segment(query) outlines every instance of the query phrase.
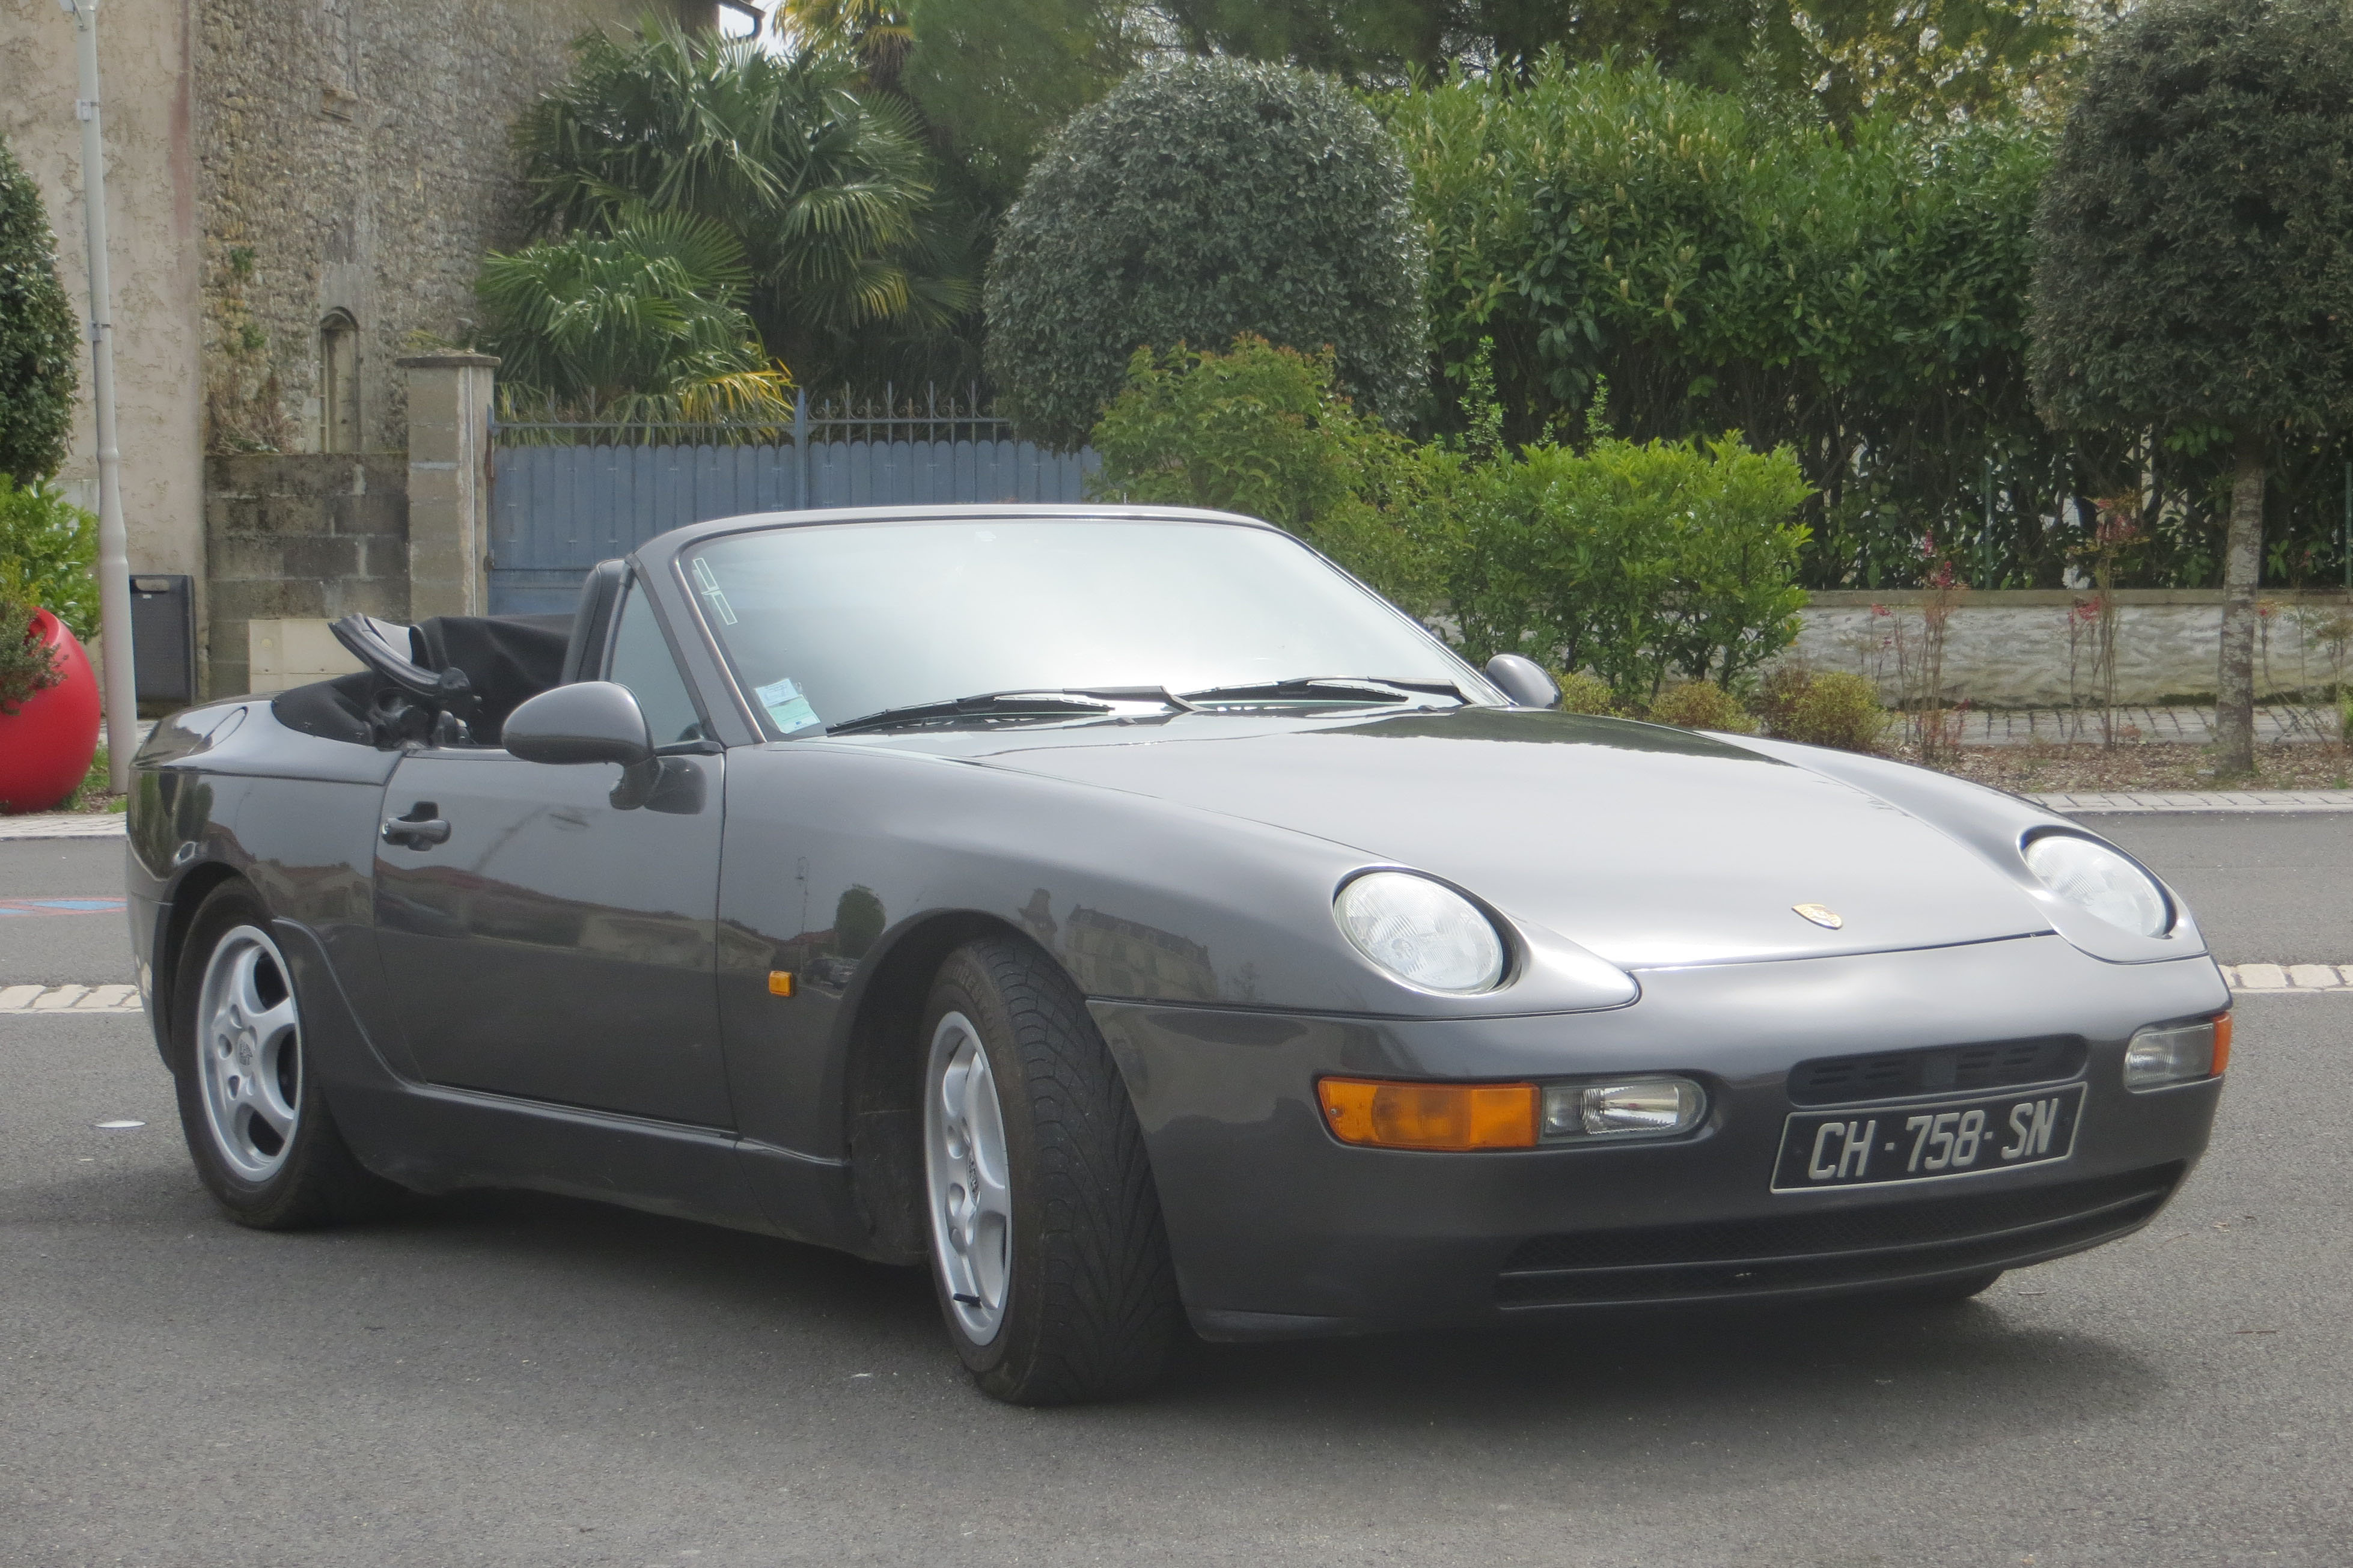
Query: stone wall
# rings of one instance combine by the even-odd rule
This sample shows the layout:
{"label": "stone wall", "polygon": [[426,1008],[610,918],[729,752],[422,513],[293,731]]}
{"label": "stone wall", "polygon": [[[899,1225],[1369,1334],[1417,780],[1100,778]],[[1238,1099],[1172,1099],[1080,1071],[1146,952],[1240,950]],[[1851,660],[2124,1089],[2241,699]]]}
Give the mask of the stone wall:
{"label": "stone wall", "polygon": [[[1940,699],[1993,708],[2057,706],[2101,700],[2105,685],[2096,596],[2087,590],[1973,592],[1957,596],[1946,625]],[[2216,689],[2221,595],[2217,590],[2118,590],[2115,637],[2116,700],[2141,705],[2172,700],[2211,700]],[[1814,594],[1792,655],[1819,668],[1856,670],[1877,681],[1889,701],[1918,702],[1926,697],[1926,595],[1892,590],[1883,594],[1829,592]],[[2340,685],[2353,674],[2353,595],[2274,590],[2263,595],[2256,685],[2265,698]]]}
{"label": "stone wall", "polygon": [[[198,273],[189,79],[185,68],[195,24],[191,0],[107,0],[99,9],[103,131],[105,134],[122,504],[133,571],[200,574],[203,567]],[[0,3],[0,132],[38,186],[58,239],[58,272],[79,320],[89,320],[74,24],[52,0]],[[90,367],[87,353],[78,358],[78,401],[70,451],[58,479],[74,500],[97,510],[94,419],[88,399]]]}
{"label": "stone wall", "polygon": [[632,24],[649,8],[709,26],[715,15],[711,0],[197,0],[194,42],[195,202],[201,216],[202,328],[212,449],[319,450],[321,442],[320,331],[334,311],[357,323],[359,426],[363,450],[398,448],[404,430],[403,384],[393,365],[420,334],[456,339],[473,319],[472,282],[484,252],[522,240],[522,195],[509,136],[516,114],[565,75],[571,39],[595,26]]}
{"label": "stone wall", "polygon": [[209,638],[212,653],[205,693],[217,697],[298,683],[288,675],[343,668],[323,653],[318,631],[324,621],[357,612],[405,622],[409,618],[407,465],[402,455],[253,454],[211,457],[205,463]]}

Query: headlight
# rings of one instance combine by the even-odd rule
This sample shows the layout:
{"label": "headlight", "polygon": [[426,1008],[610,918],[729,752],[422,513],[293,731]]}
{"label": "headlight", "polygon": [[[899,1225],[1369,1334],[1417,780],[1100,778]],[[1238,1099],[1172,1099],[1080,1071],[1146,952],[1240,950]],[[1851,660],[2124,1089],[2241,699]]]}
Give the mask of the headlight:
{"label": "headlight", "polygon": [[2124,1060],[2124,1084],[2128,1089],[2141,1090],[2218,1076],[2226,1069],[2232,1034],[2232,1016],[2228,1014],[2193,1024],[2169,1026],[2141,1030],[2129,1040]]}
{"label": "headlight", "polygon": [[2171,913],[2166,897],[2152,879],[2126,857],[2089,839],[2063,832],[2040,836],[2024,846],[2023,856],[2029,869],[2055,893],[2114,926],[2146,936],[2162,936],[2171,926]]}
{"label": "headlight", "polygon": [[1354,879],[1339,890],[1335,906],[1336,920],[1350,942],[1373,963],[1409,984],[1435,993],[1467,994],[1490,990],[1501,980],[1506,962],[1504,942],[1486,915],[1464,897],[1429,879],[1403,872],[1376,871]]}

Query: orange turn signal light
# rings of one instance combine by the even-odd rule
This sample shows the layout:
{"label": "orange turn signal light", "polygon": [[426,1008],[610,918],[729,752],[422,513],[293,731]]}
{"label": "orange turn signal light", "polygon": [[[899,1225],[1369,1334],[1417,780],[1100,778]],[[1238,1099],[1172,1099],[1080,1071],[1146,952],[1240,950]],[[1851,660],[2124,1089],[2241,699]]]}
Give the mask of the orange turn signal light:
{"label": "orange turn signal light", "polygon": [[796,987],[796,974],[791,971],[773,970],[768,973],[767,987],[770,994],[776,996],[788,998],[794,995]]}
{"label": "orange turn signal light", "polygon": [[1326,1078],[1318,1081],[1319,1095],[1329,1128],[1345,1143],[1431,1152],[1535,1148],[1538,1142],[1540,1092],[1534,1083],[1458,1085]]}
{"label": "orange turn signal light", "polygon": [[2211,1067],[2211,1075],[2220,1076],[2225,1072],[2230,1056],[2232,1035],[2232,1014],[2225,1013],[2213,1019],[2213,1048]]}

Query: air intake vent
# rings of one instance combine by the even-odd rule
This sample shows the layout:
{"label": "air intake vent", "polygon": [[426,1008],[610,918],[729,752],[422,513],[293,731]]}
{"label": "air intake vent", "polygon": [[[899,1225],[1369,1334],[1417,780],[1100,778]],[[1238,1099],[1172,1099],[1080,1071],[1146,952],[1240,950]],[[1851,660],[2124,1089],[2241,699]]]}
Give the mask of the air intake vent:
{"label": "air intake vent", "polygon": [[2049,1037],[2010,1042],[1823,1058],[1799,1063],[1788,1076],[1788,1095],[1793,1103],[1803,1106],[1843,1104],[1933,1094],[1961,1093],[2072,1079],[2082,1073],[2087,1056],[2087,1044],[2079,1037]]}

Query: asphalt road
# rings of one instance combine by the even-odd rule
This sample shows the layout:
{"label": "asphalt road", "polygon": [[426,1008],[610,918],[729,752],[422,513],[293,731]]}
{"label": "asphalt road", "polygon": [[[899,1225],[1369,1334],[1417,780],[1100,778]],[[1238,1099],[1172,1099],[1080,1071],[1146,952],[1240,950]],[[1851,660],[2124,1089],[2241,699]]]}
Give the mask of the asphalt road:
{"label": "asphalt road", "polygon": [[[1814,1565],[2341,1564],[2353,1559],[2353,999],[2249,997],[2214,1150],[2176,1204],[2137,1238],[2011,1277],[1961,1310],[1743,1314],[1291,1346],[1198,1348],[1160,1394],[1126,1405],[1052,1413],[1006,1409],[974,1394],[953,1363],[922,1278],[792,1245],[560,1200],[492,1194],[429,1203],[395,1223],[307,1236],[263,1236],[220,1220],[189,1172],[165,1077],[137,1018],[0,1017],[0,1565],[1040,1563]],[[2194,900],[2224,959],[2353,959],[2353,817],[2104,821]],[[123,958],[117,917],[0,916],[0,982],[113,979]],[[120,847],[0,845],[0,899],[111,891]]]}

